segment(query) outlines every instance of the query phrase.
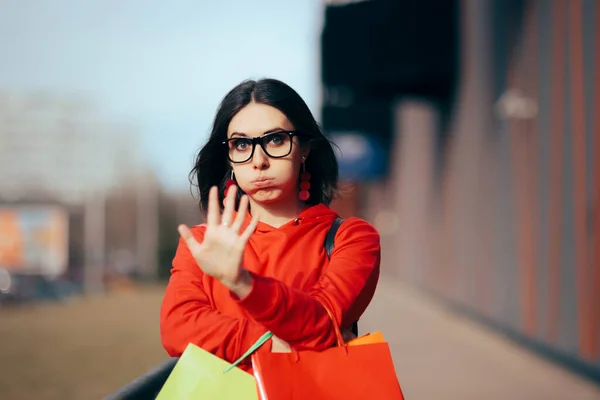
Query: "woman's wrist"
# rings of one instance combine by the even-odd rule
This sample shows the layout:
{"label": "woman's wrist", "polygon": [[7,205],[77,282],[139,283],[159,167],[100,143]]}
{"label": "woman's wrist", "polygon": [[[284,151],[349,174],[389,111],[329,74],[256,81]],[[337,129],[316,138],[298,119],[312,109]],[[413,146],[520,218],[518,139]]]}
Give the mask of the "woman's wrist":
{"label": "woman's wrist", "polygon": [[249,271],[242,267],[238,276],[235,280],[228,282],[221,281],[228,289],[240,299],[244,298],[249,294],[252,289],[253,280],[252,276]]}

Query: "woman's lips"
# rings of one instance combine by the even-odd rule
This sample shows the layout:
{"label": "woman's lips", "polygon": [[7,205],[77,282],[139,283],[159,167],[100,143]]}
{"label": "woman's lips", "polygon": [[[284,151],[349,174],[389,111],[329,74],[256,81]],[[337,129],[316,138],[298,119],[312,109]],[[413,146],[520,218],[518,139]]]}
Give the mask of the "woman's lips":
{"label": "woman's lips", "polygon": [[251,182],[255,187],[260,188],[264,188],[272,186],[273,180],[275,179],[271,178],[260,178],[256,179]]}

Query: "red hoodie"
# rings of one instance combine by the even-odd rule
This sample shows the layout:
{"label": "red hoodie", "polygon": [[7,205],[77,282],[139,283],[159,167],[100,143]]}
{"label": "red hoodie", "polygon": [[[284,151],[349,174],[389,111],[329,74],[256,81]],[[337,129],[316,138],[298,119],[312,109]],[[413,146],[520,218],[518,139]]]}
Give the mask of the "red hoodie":
{"label": "red hoodie", "polygon": [[[361,316],[373,297],[379,276],[380,252],[379,235],[372,225],[358,218],[349,218],[340,226],[335,239],[335,248],[329,261],[324,248],[325,235],[338,215],[324,204],[304,209],[296,219],[278,228],[260,222],[248,242],[243,258],[243,266],[253,274],[253,285],[250,293],[240,300],[218,281],[204,274],[191,255],[185,243],[180,240],[161,310],[160,325],[163,346],[171,356],[180,356],[190,342],[229,362],[235,361],[267,330],[297,349],[322,350],[335,344],[335,335],[332,323],[322,303],[328,305],[340,325],[345,328]],[[201,225],[191,228],[195,237],[202,242],[206,226]],[[244,370],[251,372],[250,358],[239,365]],[[271,344],[269,340],[257,351],[270,351]]]}

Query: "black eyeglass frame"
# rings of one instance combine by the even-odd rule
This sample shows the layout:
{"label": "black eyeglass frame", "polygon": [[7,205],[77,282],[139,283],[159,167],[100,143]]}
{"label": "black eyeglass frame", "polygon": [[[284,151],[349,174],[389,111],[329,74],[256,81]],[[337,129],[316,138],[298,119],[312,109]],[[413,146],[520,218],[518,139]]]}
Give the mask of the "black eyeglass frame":
{"label": "black eyeglass frame", "polygon": [[[227,157],[230,162],[238,164],[247,162],[252,159],[255,151],[256,145],[259,144],[265,154],[271,158],[282,158],[288,156],[292,152],[293,146],[293,136],[300,136],[302,132],[296,131],[276,131],[274,132],[270,132],[258,137],[248,137],[244,136],[234,137],[228,139],[222,142],[226,149]],[[290,143],[289,150],[286,154],[279,156],[273,156],[268,152],[266,148],[265,141],[267,139],[272,135],[276,135],[287,134],[290,138]],[[235,161],[231,159],[229,152],[229,142],[230,142],[236,140],[246,140],[252,143],[252,149],[248,158],[242,161]]]}

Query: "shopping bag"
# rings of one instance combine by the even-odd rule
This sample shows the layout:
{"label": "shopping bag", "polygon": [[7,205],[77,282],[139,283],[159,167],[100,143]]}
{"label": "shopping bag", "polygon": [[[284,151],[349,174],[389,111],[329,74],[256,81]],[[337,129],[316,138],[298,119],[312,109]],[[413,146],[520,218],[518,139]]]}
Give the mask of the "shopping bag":
{"label": "shopping bag", "polygon": [[235,366],[268,340],[273,335],[269,332],[259,339],[242,357],[232,364],[210,353],[195,345],[190,343],[185,350],[156,398],[158,400],[194,400],[199,399],[222,400],[258,400],[255,378],[250,374]]}
{"label": "shopping bag", "polygon": [[334,322],[338,346],[320,352],[312,351],[298,351],[294,350],[290,353],[274,353],[252,354],[252,360],[255,378],[261,400],[337,400],[363,400],[367,399],[388,400],[400,400],[404,399],[396,374],[388,343],[384,341],[380,332],[354,339],[354,343],[344,344],[339,327],[328,308],[325,308]]}
{"label": "shopping bag", "polygon": [[380,343],[385,342],[382,332],[378,331],[373,333],[369,333],[353,339],[346,343],[347,346],[354,346],[368,344]]}

